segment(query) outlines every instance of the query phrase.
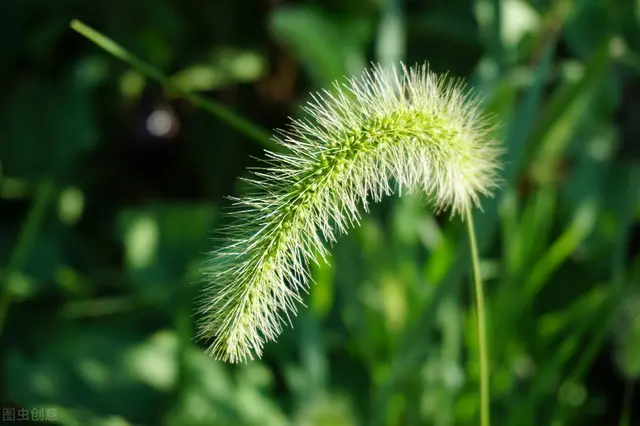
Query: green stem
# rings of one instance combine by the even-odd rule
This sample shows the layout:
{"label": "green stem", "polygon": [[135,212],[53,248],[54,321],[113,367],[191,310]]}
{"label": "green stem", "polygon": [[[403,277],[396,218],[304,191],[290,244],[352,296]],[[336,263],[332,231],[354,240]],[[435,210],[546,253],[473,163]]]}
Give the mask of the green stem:
{"label": "green stem", "polygon": [[501,0],[493,0],[492,3],[493,20],[492,31],[492,36],[493,52],[498,68],[500,77],[506,72],[506,66],[504,52],[504,48],[502,42],[502,19]]}
{"label": "green stem", "polygon": [[227,124],[269,149],[282,150],[271,138],[270,133],[230,110],[215,102],[204,98],[194,93],[189,92],[173,82],[170,78],[148,63],[137,57],[115,42],[99,32],[78,20],[72,20],[70,25],[72,29],[90,40],[110,54],[130,65],[144,75],[158,82],[170,90],[179,94],[193,104],[209,112]]}
{"label": "green stem", "polygon": [[2,283],[2,289],[0,295],[0,336],[3,330],[5,321],[13,296],[10,286],[10,279],[13,274],[20,271],[26,261],[27,257],[39,230],[53,189],[53,180],[50,178],[44,178],[40,184],[35,195],[35,198],[28,213],[27,217],[19,233],[18,240],[10,256],[6,267],[0,280]]}
{"label": "green stem", "polygon": [[478,352],[480,367],[480,374],[481,426],[490,426],[489,381],[489,370],[486,331],[485,304],[483,287],[480,275],[479,264],[479,259],[474,226],[473,217],[469,208],[467,206],[466,213],[466,218],[469,241],[471,252],[471,257],[474,279],[474,283],[476,303],[476,318],[478,341]]}

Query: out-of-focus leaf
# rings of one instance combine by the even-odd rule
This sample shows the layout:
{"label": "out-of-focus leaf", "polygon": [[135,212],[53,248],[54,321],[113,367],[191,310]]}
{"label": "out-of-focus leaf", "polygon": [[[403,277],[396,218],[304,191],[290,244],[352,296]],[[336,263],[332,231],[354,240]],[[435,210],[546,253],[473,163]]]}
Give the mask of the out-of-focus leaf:
{"label": "out-of-focus leaf", "polygon": [[607,41],[601,43],[598,50],[593,55],[586,67],[583,76],[579,81],[567,84],[557,91],[555,95],[546,107],[545,112],[532,138],[532,145],[537,151],[537,164],[541,163],[546,164],[557,159],[570,142],[571,136],[575,134],[579,124],[583,117],[585,112],[596,94],[609,62],[609,46]]}
{"label": "out-of-focus leaf", "polygon": [[574,51],[583,57],[588,55],[597,48],[601,41],[612,34],[613,25],[610,3],[605,0],[583,0],[578,2],[573,2],[573,10],[568,19],[564,30],[566,40]]}
{"label": "out-of-focus leaf", "polygon": [[79,325],[58,328],[51,330],[36,343],[37,350],[33,355],[26,349],[13,348],[7,355],[8,373],[6,380],[7,390],[15,401],[27,407],[40,404],[53,405],[61,405],[70,409],[89,410],[96,414],[107,415],[121,414],[136,422],[159,422],[161,412],[154,409],[160,401],[159,396],[129,375],[121,364],[120,356],[132,348],[135,343],[142,336],[136,331],[123,329],[112,326]]}
{"label": "out-of-focus leaf", "polygon": [[183,425],[205,426],[213,424],[247,426],[253,425],[282,426],[289,424],[285,416],[263,392],[272,380],[270,372],[262,365],[256,363],[245,365],[239,373],[236,384],[223,364],[216,362],[196,348],[187,348],[184,368],[186,379],[177,407],[168,416],[165,424],[178,426]]}
{"label": "out-of-focus leaf", "polygon": [[169,305],[173,303],[173,296],[184,290],[175,283],[184,276],[191,261],[197,261],[208,247],[206,236],[212,228],[216,210],[210,205],[188,204],[167,204],[165,205],[153,205],[123,211],[118,219],[118,235],[124,247],[127,270],[133,284],[148,298]]}
{"label": "out-of-focus leaf", "polygon": [[339,29],[327,16],[317,9],[299,6],[301,7],[282,7],[272,12],[269,18],[269,27],[274,36],[282,43],[292,50],[293,54],[301,61],[318,86],[327,87],[334,81],[346,75],[345,52],[344,46],[350,41],[344,39]]}
{"label": "out-of-focus leaf", "polygon": [[8,175],[23,177],[36,177],[44,173],[61,172],[73,162],[82,153],[93,147],[97,139],[93,119],[93,110],[87,89],[77,87],[73,81],[67,80],[56,83],[52,81],[29,79],[16,86],[10,95],[8,101],[0,111],[0,152],[0,156],[3,160],[3,168]]}
{"label": "out-of-focus leaf", "polygon": [[172,77],[177,85],[187,91],[207,91],[214,90],[229,84],[238,83],[246,83],[253,82],[259,79],[264,73],[266,65],[264,59],[258,52],[250,51],[240,51],[233,49],[222,49],[214,54],[213,60],[197,64],[193,64],[186,68],[176,73]]}

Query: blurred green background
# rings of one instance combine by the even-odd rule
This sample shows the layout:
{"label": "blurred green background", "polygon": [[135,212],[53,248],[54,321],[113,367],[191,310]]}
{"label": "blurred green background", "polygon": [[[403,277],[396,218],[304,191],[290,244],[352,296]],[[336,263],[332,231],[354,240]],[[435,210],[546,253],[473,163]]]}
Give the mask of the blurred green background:
{"label": "blurred green background", "polygon": [[483,107],[502,124],[495,132],[506,148],[502,191],[484,202],[475,218],[488,294],[493,425],[640,425],[640,399],[631,393],[640,373],[640,4],[638,0],[342,0],[308,1],[262,0],[213,1],[143,0],[1,0],[0,7],[0,253],[1,401],[4,410],[53,409],[59,425],[286,425],[323,426],[374,425],[475,425],[478,420],[478,368],[466,233],[459,220],[432,214],[421,197],[387,198],[332,249],[331,266],[313,267],[314,285],[293,325],[277,342],[268,344],[263,359],[246,365],[225,365],[203,354],[204,342],[195,341],[193,301],[200,291],[200,269],[218,228],[228,220],[219,213],[229,202],[223,197],[243,191],[239,178],[262,157],[263,144],[148,78],[68,28],[71,18],[81,19],[167,74],[183,90],[206,97],[268,130],[286,125],[314,91],[345,75],[357,74],[371,62],[430,62],[431,70],[465,78],[485,99]]}

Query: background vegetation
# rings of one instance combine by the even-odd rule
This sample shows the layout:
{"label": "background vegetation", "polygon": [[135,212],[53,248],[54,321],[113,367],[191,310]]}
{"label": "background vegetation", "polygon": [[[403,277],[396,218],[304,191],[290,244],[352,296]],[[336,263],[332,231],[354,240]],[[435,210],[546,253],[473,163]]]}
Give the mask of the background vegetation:
{"label": "background vegetation", "polygon": [[483,106],[503,123],[496,135],[506,146],[503,189],[476,217],[489,301],[494,425],[611,425],[640,423],[640,400],[629,396],[640,371],[640,261],[638,254],[640,179],[640,4],[634,0],[347,0],[305,1],[259,0],[225,1],[129,0],[1,0],[0,5],[0,245],[1,402],[4,408],[56,408],[60,425],[477,425],[478,373],[465,232],[459,221],[431,214],[422,198],[388,198],[333,248],[332,267],[313,267],[316,284],[307,297],[307,305],[277,344],[268,344],[262,361],[233,367],[203,355],[203,342],[194,341],[193,299],[198,293],[199,272],[228,196],[242,190],[239,179],[265,146],[152,81],[69,29],[71,18],[82,19],[165,72],[184,89],[212,99],[268,130],[286,125],[288,115],[298,116],[308,92],[328,86],[332,80],[359,72],[370,62],[429,62],[433,71],[464,77],[487,99]]}

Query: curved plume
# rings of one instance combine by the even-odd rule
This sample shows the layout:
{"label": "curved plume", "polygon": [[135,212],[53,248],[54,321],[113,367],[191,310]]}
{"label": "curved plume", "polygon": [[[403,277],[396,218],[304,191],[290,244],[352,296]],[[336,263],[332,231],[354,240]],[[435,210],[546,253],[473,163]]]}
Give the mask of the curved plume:
{"label": "curved plume", "polygon": [[463,85],[432,74],[425,65],[407,69],[403,64],[401,73],[376,68],[341,85],[336,83],[333,91],[315,95],[305,109],[310,119],[295,120],[277,141],[289,149],[287,154],[267,152],[266,166],[253,172],[254,193],[235,200],[237,221],[227,230],[224,247],[215,252],[205,272],[209,285],[204,294],[201,307],[203,318],[200,328],[201,337],[214,339],[208,351],[217,358],[236,363],[260,355],[265,341],[275,340],[301,300],[300,290],[307,291],[311,279],[306,265],[327,253],[323,241],[334,242],[337,236],[359,222],[361,205],[365,212],[370,201],[377,201],[393,192],[391,181],[401,192],[420,191],[428,195],[437,210],[449,207],[454,214],[463,212],[472,205],[479,205],[480,194],[490,195],[495,186],[500,150],[491,137],[490,123],[480,115],[477,98],[463,92]]}

